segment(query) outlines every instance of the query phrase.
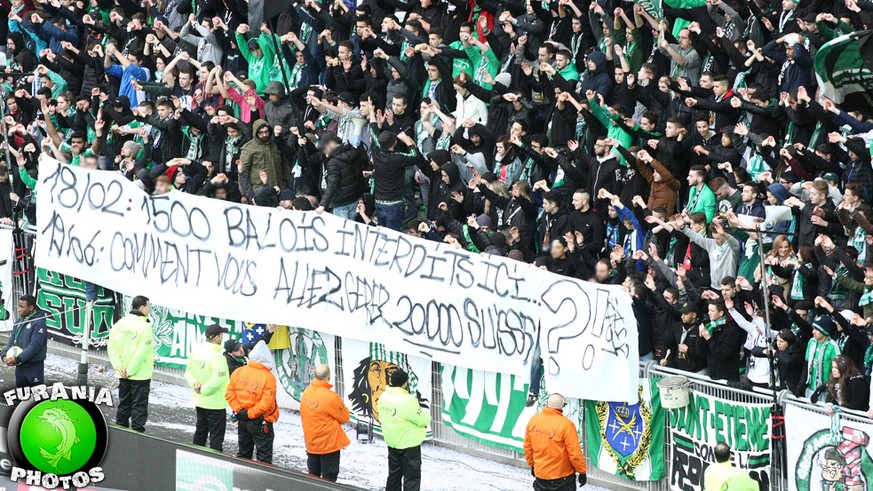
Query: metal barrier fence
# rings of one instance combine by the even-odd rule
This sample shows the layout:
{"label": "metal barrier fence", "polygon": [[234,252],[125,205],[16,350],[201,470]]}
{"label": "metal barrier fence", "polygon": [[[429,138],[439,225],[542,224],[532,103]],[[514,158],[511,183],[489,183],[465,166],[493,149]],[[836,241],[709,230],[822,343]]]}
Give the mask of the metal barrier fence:
{"label": "metal barrier fence", "polygon": [[[433,362],[431,375],[432,385],[431,413],[434,444],[461,452],[523,467],[527,466],[524,455],[514,451],[488,445],[465,438],[443,423],[442,417],[443,401],[440,363]],[[697,374],[662,367],[654,362],[640,364],[640,378],[660,378],[680,374],[690,379],[692,392],[713,396],[741,403],[773,404],[773,393],[757,389],[750,391],[736,389]],[[14,309],[21,295],[35,292],[35,269],[32,262],[34,241],[36,230],[32,228],[15,228],[13,232],[15,249],[14,253],[12,298],[8,308]],[[661,491],[669,489],[669,475],[660,481],[648,482],[630,481],[595,468],[590,465],[590,457],[586,452],[589,468],[588,475],[592,483],[614,489]],[[781,453],[774,448],[772,459],[771,491],[787,491],[791,489],[784,475],[779,470],[785,468],[785,463],[781,462]],[[342,339],[337,337],[335,343],[335,385],[338,393],[344,393],[343,374]],[[824,408],[794,397],[788,391],[778,393],[777,402],[783,406],[791,404],[824,414]],[[185,384],[182,370],[156,367],[154,379],[177,384]],[[59,342],[49,340],[50,351],[68,357],[79,358],[80,348]],[[109,362],[105,350],[91,349],[89,353],[93,363],[108,366]],[[842,411],[842,417],[854,421],[870,423],[865,414],[854,411]],[[670,446],[665,438],[664,454],[668,472],[672,457]],[[579,431],[586,442],[586,430],[583,426]],[[0,228],[10,228],[1,224]]]}

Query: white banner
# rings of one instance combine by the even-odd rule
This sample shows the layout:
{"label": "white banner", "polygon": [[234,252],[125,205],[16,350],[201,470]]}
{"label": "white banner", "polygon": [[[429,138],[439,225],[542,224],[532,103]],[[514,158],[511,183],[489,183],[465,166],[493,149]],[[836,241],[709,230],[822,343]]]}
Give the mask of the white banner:
{"label": "white banner", "polygon": [[12,272],[15,255],[12,229],[0,228],[0,331],[11,331],[13,326],[14,318],[17,312],[17,305],[13,305]]}
{"label": "white banner", "polygon": [[826,415],[792,404],[787,404],[785,411],[785,426],[787,438],[787,457],[789,476],[789,489],[800,491],[839,490],[853,491],[873,489],[873,441],[873,424],[846,420],[841,418],[833,420]]}
{"label": "white banner", "polygon": [[473,369],[525,375],[539,334],[549,385],[569,397],[633,402],[638,378],[638,336],[629,297],[619,286],[601,286],[562,277],[505,258],[477,255],[440,243],[422,240],[382,228],[369,227],[326,214],[294,212],[240,205],[179,193],[151,197],[115,173],[86,171],[44,157],[39,168],[37,266],[82,278],[129,295],[144,294],[157,304],[196,314],[259,323],[283,323],[292,312],[296,324],[342,337],[384,343],[389,349]]}

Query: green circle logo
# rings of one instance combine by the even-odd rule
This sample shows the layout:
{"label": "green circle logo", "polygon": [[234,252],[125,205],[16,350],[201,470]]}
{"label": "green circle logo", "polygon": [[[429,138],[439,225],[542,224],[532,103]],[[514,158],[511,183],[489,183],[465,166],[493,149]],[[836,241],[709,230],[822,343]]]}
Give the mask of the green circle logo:
{"label": "green circle logo", "polygon": [[72,474],[83,468],[93,457],[98,441],[98,430],[91,415],[87,410],[75,401],[66,400],[42,401],[32,408],[23,419],[21,427],[21,450],[29,463],[39,471],[60,475]]}

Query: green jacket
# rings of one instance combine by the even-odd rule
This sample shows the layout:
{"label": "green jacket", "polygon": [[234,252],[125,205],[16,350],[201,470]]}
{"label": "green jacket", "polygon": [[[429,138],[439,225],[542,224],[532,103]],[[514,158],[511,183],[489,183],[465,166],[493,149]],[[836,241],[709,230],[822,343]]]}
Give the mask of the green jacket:
{"label": "green jacket", "polygon": [[716,199],[714,194],[708,186],[704,185],[700,191],[700,198],[697,197],[698,191],[696,187],[692,187],[689,191],[689,198],[687,202],[690,207],[689,214],[696,212],[703,212],[706,216],[706,222],[707,224],[711,223],[715,215],[716,207]]}
{"label": "green jacket", "polygon": [[189,356],[185,373],[185,378],[188,384],[193,388],[196,382],[201,385],[199,394],[194,392],[192,397],[195,407],[207,409],[224,409],[228,406],[225,394],[229,379],[227,361],[223,354],[221,345],[204,341],[202,345],[193,351]]}
{"label": "green jacket", "polygon": [[[148,380],[152,378],[154,366],[154,356],[153,333],[151,323],[148,318],[137,313],[132,312],[116,322],[109,332],[108,353],[110,361],[117,372],[122,369],[127,369],[129,380]],[[115,376],[121,378],[118,372]]]}
{"label": "green jacket", "polygon": [[[597,98],[589,102],[591,112],[596,119],[606,128],[608,137],[616,140],[625,148],[630,148],[633,144],[633,136],[616,124],[615,120],[619,119],[619,115],[613,115],[606,109],[600,105]],[[623,155],[616,150],[612,152],[618,157],[620,165],[627,166]]]}
{"label": "green jacket", "polygon": [[392,448],[399,449],[412,448],[421,445],[426,435],[426,428],[431,421],[431,416],[427,409],[421,407],[417,398],[401,387],[387,387],[379,399],[378,404],[383,437],[387,445]]}
{"label": "green jacket", "polygon": [[60,95],[68,90],[68,85],[66,80],[60,75],[48,69],[47,75],[51,81],[55,84],[52,90],[52,98],[55,99]]}
{"label": "green jacket", "polygon": [[471,60],[473,68],[473,81],[478,85],[488,90],[492,89],[493,85],[484,82],[484,73],[487,72],[492,77],[497,76],[499,65],[499,61],[493,51],[489,49],[483,54],[478,46],[472,46],[465,49],[468,58]]}
{"label": "green jacket", "polygon": [[274,62],[273,58],[275,55],[272,48],[270,38],[262,33],[258,40],[262,50],[262,54],[261,58],[255,57],[248,47],[248,41],[241,34],[236,33],[236,41],[241,54],[246,60],[248,64],[248,76],[256,83],[256,93],[262,96],[270,81],[270,72]]}

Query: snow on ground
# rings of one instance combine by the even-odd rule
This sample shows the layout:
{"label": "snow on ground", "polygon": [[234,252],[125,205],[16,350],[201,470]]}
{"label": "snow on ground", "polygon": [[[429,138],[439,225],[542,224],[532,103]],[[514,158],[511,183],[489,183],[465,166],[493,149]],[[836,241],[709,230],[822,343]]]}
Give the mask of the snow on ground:
{"label": "snow on ground", "polygon": [[[447,491],[490,490],[499,491],[532,490],[532,479],[529,470],[470,456],[449,449],[427,444],[422,447],[422,490]],[[151,387],[147,434],[182,443],[190,443],[194,431],[195,417],[189,388],[161,382],[153,381]],[[387,476],[387,446],[378,437],[370,444],[355,442],[354,428],[346,427],[352,444],[342,451],[339,482],[370,490],[383,489]],[[306,455],[299,413],[282,408],[279,420],[275,426],[274,465],[306,472]],[[74,382],[77,374],[77,361],[49,353],[46,363],[46,381]],[[112,371],[92,367],[89,373],[89,382],[94,385],[118,387]],[[224,451],[233,455],[237,449],[236,424],[228,422]],[[0,386],[14,382],[13,370],[3,365],[0,369]],[[605,489],[589,485],[585,487],[585,491],[599,491]],[[109,410],[108,420],[113,422],[114,410]]]}

